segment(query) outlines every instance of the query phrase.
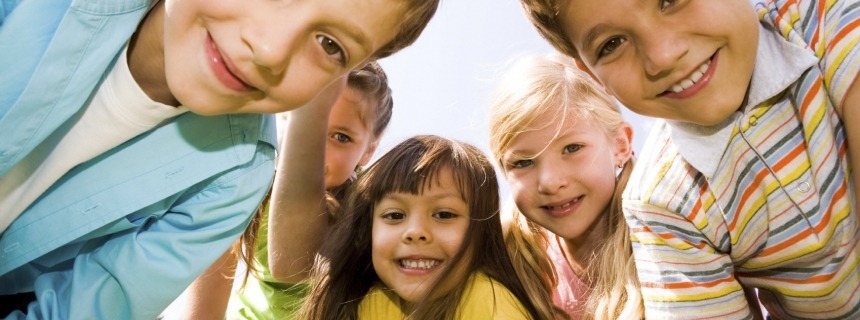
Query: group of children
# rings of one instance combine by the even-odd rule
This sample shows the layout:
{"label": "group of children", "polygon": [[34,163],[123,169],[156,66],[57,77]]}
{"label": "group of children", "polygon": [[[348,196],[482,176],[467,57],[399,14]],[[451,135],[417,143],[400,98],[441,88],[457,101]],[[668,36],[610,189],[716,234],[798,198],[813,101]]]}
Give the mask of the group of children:
{"label": "group of children", "polygon": [[[860,156],[858,119],[860,55],[860,8],[855,1],[708,0],[521,0],[526,13],[541,35],[562,53],[520,58],[500,81],[489,110],[491,160],[472,145],[437,136],[417,136],[403,141],[369,165],[394,108],[387,77],[375,61],[413,42],[439,5],[435,1],[377,0],[360,4],[345,0],[258,2],[168,0],[125,4],[59,3],[5,1],[0,9],[0,61],[3,83],[0,152],[0,316],[11,318],[155,318],[183,289],[184,318],[325,319],[703,319],[860,319],[860,227],[854,183]],[[634,161],[631,125],[623,119],[617,102],[639,114],[661,118]],[[495,167],[511,188],[512,205],[502,210]],[[255,114],[286,111],[276,140],[271,118]],[[240,259],[248,268],[233,291],[233,268]]]}

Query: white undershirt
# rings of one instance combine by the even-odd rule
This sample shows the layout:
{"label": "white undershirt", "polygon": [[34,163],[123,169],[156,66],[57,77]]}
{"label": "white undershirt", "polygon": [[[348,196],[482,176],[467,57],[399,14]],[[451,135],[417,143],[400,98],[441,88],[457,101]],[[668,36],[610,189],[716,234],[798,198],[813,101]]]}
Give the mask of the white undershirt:
{"label": "white undershirt", "polygon": [[132,77],[127,62],[127,46],[89,104],[80,112],[48,137],[29,154],[0,178],[0,234],[19,215],[54,183],[72,168],[105,152],[175,116],[187,111],[185,107],[174,107],[153,101],[142,90]]}

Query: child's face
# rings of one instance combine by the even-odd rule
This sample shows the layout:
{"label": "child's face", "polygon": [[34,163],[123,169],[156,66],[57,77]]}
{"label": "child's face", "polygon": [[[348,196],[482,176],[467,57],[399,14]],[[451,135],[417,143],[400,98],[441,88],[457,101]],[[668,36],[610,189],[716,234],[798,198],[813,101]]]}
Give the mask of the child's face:
{"label": "child's face", "polygon": [[642,115],[689,122],[701,125],[711,125],[719,123],[741,107],[751,78],[758,41],[758,20],[750,2],[745,0],[571,0],[561,10],[564,29],[576,48],[584,64],[615,97],[633,111]]}
{"label": "child's face", "polygon": [[275,113],[295,109],[315,97],[323,88],[370,58],[373,53],[394,38],[404,5],[390,0],[278,0],[165,0],[164,48],[167,83],[176,100],[194,112],[201,114],[246,113]]}
{"label": "child's face", "polygon": [[594,121],[578,120],[575,115],[568,115],[561,132],[555,137],[559,123],[555,114],[544,114],[536,119],[533,124],[517,137],[503,154],[504,172],[517,206],[529,219],[567,240],[575,240],[593,231],[592,226],[606,210],[615,188],[615,169],[629,158],[629,148],[632,132],[626,122],[618,133],[610,136],[604,133],[604,129]]}
{"label": "child's face", "polygon": [[329,119],[325,161],[325,184],[328,189],[342,184],[353,174],[356,166],[367,164],[375,149],[375,139],[372,134],[368,119],[373,117],[370,101],[363,99],[363,94],[359,91],[348,88],[343,91],[333,106]]}
{"label": "child's face", "polygon": [[[432,183],[419,195],[404,193],[393,193],[386,196],[377,203],[373,212],[372,239],[372,257],[373,267],[383,283],[408,302],[416,302],[427,294],[427,290],[435,283],[440,273],[457,253],[464,239],[470,220],[469,206],[463,198],[455,184],[450,169],[444,169],[440,173],[438,183]],[[461,265],[467,262],[465,258],[460,261]]]}

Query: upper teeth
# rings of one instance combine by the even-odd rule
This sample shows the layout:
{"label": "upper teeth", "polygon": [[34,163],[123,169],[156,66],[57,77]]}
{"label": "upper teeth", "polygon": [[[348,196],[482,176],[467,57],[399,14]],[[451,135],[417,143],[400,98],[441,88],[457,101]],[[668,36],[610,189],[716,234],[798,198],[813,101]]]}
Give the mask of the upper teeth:
{"label": "upper teeth", "polygon": [[682,81],[677,84],[672,86],[670,90],[674,93],[678,93],[690,87],[694,84],[699,80],[700,80],[703,75],[707,70],[709,66],[710,60],[702,65],[696,70],[692,73],[690,77]]}
{"label": "upper teeth", "polygon": [[411,260],[401,259],[400,261],[401,265],[407,268],[420,269],[428,269],[433,267],[439,264],[439,261],[435,260]]}

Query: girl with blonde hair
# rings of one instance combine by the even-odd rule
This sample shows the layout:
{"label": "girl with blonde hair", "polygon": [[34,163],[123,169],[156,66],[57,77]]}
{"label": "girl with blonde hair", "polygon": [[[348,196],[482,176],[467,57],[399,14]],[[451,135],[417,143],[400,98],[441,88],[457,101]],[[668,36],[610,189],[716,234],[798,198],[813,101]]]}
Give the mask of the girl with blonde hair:
{"label": "girl with blonde hair", "polygon": [[603,88],[577,67],[574,59],[558,54],[522,57],[505,75],[495,93],[490,114],[490,148],[510,187],[515,206],[511,211],[506,238],[508,249],[514,251],[515,267],[520,274],[544,273],[544,280],[526,289],[532,292],[553,291],[553,301],[574,319],[640,319],[644,315],[628,230],[621,209],[620,197],[634,164],[632,145],[632,126],[624,121],[618,105],[604,92]]}

